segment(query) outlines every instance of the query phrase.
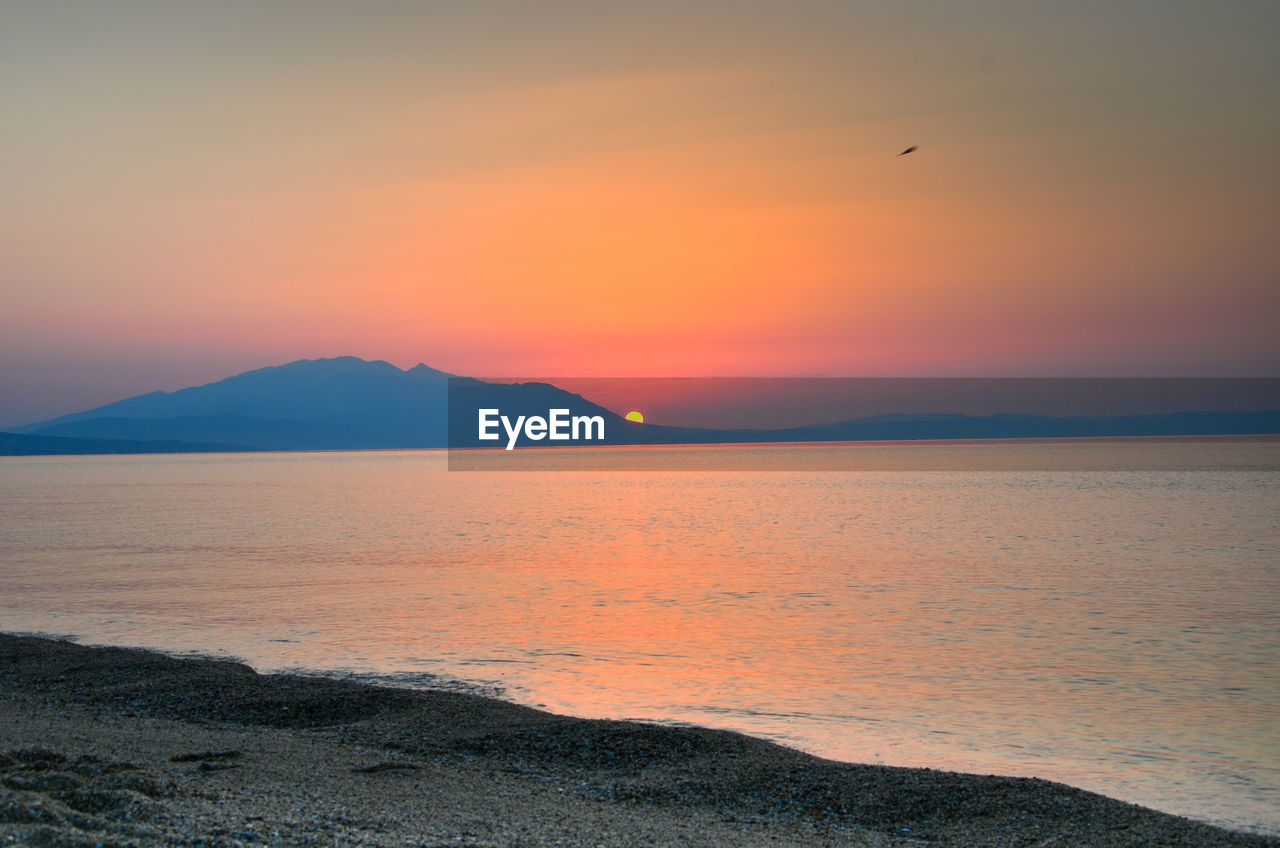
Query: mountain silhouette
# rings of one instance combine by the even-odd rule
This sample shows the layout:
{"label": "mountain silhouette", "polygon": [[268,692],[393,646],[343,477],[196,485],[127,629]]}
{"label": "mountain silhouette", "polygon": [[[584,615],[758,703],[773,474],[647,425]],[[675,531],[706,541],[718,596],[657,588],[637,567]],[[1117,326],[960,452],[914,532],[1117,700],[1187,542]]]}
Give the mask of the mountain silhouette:
{"label": "mountain silhouette", "polygon": [[[546,416],[551,409],[568,409],[573,416],[599,416],[604,423],[605,438],[588,444],[625,445],[965,439],[1280,434],[1280,411],[1198,411],[1101,417],[1060,417],[1008,413],[980,416],[944,413],[879,415],[834,423],[777,429],[708,429],[633,423],[586,398],[544,382],[496,383],[454,376],[421,364],[405,371],[389,363],[348,357],[306,360],[251,371],[216,382],[172,392],[153,392],[20,428],[16,434],[0,434],[0,453],[117,453],[226,450],[342,450],[457,447],[504,447],[508,439],[499,427],[496,442],[478,439],[478,409],[496,409],[513,421],[520,416]],[[563,446],[568,443],[520,438],[519,447]]]}
{"label": "mountain silhouette", "polygon": [[953,414],[889,414],[823,425],[760,431],[760,437],[740,440],[767,442],[925,440],[1043,438],[1135,437],[1280,434],[1280,411],[1187,411],[1187,412],[1088,417],[1084,416],[1068,417],[1003,413],[981,416]]}
{"label": "mountain silhouette", "polygon": [[303,360],[255,370],[209,384],[170,392],[153,392],[20,428],[18,433],[69,438],[194,441],[233,444],[262,449],[287,450],[439,447],[445,445],[447,373],[421,365],[404,371],[385,361],[369,361],[347,356],[329,359]]}

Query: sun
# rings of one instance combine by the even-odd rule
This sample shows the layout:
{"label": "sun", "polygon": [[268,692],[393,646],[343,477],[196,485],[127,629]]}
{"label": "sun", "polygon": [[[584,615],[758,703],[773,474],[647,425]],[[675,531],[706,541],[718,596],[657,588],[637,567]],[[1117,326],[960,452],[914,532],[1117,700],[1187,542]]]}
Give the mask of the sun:
{"label": "sun", "polygon": [[643,413],[637,410],[632,410],[626,413],[625,418],[626,420],[638,423],[644,423],[645,419]]}

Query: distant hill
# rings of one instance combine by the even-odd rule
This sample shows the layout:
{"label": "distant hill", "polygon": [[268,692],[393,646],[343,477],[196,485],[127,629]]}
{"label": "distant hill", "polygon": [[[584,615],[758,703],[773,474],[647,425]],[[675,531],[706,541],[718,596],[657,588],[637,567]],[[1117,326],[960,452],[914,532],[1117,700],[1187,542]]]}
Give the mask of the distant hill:
{"label": "distant hill", "polygon": [[[954,414],[882,415],[834,423],[782,429],[704,429],[633,423],[596,403],[547,383],[490,383],[452,375],[421,365],[404,371],[387,362],[343,357],[300,361],[252,371],[209,384],[170,392],[153,392],[25,427],[0,439],[0,454],[237,450],[337,450],[503,446],[507,440],[481,442],[477,437],[477,409],[494,408],[511,417],[547,415],[549,409],[566,408],[574,415],[600,416],[605,422],[605,444],[681,444],[1011,438],[1041,438],[1280,434],[1280,411],[1201,411],[1104,417],[1058,417],[1016,414],[976,416]],[[520,446],[566,444],[520,439]]]}
{"label": "distant hill", "polygon": [[446,438],[445,391],[449,375],[421,364],[405,371],[387,362],[343,357],[301,361],[251,371],[210,384],[169,392],[154,392],[16,429],[25,434],[73,438],[218,442],[278,450],[441,447]]}
{"label": "distant hill", "polygon": [[[595,444],[685,444],[1029,438],[1131,437],[1280,434],[1280,411],[1213,411],[1095,417],[1059,417],[1023,414],[1000,414],[977,416],[944,413],[907,415],[889,414],[828,424],[779,429],[708,429],[633,423],[577,394],[572,394],[547,383],[491,384],[473,380],[453,380],[449,392],[450,447],[498,447],[506,445],[506,435],[497,442],[480,442],[477,437],[477,414],[479,408],[496,408],[513,420],[520,415],[546,416],[551,408],[568,408],[572,415],[599,415],[606,421],[605,438]],[[519,447],[554,445],[548,440],[533,442],[521,438]]]}
{"label": "distant hill", "polygon": [[1176,413],[1089,417],[1061,417],[1019,414],[997,414],[982,416],[943,414],[877,416],[826,425],[767,431],[769,436],[758,441],[854,441],[1019,438],[1149,437],[1162,436],[1253,435],[1280,433],[1280,411],[1189,411]]}
{"label": "distant hill", "polygon": [[50,455],[129,454],[224,452],[251,451],[257,449],[241,445],[180,441],[143,441],[115,439],[69,438],[0,432],[0,455],[15,456]]}

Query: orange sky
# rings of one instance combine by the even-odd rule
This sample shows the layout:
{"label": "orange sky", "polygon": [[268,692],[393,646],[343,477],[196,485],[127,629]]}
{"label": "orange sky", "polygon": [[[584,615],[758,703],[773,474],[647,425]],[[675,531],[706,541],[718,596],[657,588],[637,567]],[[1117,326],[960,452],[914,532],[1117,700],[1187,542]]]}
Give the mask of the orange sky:
{"label": "orange sky", "polygon": [[895,4],[779,3],[483,3],[59,4],[12,2],[0,10],[0,113],[7,115],[0,156],[6,200],[0,212],[0,384],[6,424],[303,357],[350,354],[471,374],[610,375],[1274,375],[1280,372],[1280,190],[1278,6],[1258,3]]}

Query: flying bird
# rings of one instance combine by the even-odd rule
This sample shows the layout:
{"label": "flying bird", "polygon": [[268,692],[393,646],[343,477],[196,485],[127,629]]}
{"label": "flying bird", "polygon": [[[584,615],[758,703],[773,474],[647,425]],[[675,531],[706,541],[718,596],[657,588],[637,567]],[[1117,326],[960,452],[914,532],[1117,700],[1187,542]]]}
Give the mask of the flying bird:
{"label": "flying bird", "polygon": [[914,152],[919,148],[915,145],[912,145],[897,155],[902,156]]}

